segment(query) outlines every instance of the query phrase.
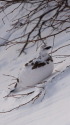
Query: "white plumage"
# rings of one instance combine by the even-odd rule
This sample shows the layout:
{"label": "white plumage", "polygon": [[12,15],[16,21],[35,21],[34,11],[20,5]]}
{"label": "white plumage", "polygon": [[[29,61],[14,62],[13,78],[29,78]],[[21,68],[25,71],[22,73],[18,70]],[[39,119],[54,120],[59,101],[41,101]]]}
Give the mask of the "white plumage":
{"label": "white plumage", "polygon": [[34,85],[39,83],[46,78],[52,74],[53,68],[53,60],[51,56],[47,53],[47,49],[48,50],[52,47],[49,46],[47,47],[44,45],[40,47],[38,56],[32,60],[31,60],[27,63],[26,63],[21,72],[19,76],[19,81],[14,89],[17,91],[20,91],[29,87],[34,86]]}

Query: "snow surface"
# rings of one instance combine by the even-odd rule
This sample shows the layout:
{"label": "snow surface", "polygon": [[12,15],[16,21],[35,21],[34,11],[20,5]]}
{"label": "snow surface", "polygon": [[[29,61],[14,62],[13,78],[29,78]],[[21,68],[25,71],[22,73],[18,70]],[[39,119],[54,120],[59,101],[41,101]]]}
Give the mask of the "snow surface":
{"label": "snow surface", "polygon": [[[51,76],[43,81],[41,84],[39,84],[36,86],[24,92],[22,91],[18,93],[14,96],[16,97],[9,96],[11,97],[5,97],[9,92],[9,85],[14,82],[13,77],[4,76],[7,75],[11,75],[17,78],[21,71],[24,64],[35,56],[36,52],[36,46],[32,46],[34,47],[28,49],[26,54],[27,55],[23,54],[19,57],[18,58],[19,51],[17,51],[21,48],[21,44],[20,47],[17,45],[12,47],[8,49],[5,47],[0,48],[0,125],[25,125],[70,125],[70,39],[70,33],[66,34],[65,32],[61,34],[63,35],[58,35],[55,41],[55,42],[52,55],[53,56],[54,64],[54,70]],[[5,39],[12,40],[10,39],[16,37],[17,37],[18,33],[19,32],[12,31],[13,35],[10,31],[8,35],[8,33],[6,31],[10,29],[10,22],[5,17],[5,25],[1,20],[0,29],[0,37],[1,37],[5,38],[3,39],[0,38],[0,43],[6,42]],[[35,97],[41,92],[40,97],[35,100],[31,100]],[[32,94],[21,96],[21,94],[24,94],[29,93],[32,92]],[[49,44],[53,43],[51,42],[52,43],[47,43]],[[59,48],[62,47],[63,45],[63,48]],[[14,33],[14,32],[15,32],[15,36]]]}

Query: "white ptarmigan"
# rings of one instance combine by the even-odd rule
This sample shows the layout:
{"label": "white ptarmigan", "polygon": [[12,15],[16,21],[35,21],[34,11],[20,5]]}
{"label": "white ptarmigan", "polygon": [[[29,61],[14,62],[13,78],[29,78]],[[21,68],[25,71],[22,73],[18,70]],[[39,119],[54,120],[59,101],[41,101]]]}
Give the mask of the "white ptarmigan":
{"label": "white ptarmigan", "polygon": [[27,63],[25,64],[19,76],[19,80],[17,81],[19,81],[16,85],[14,89],[16,91],[20,91],[28,88],[29,87],[34,86],[34,85],[39,83],[43,80],[45,79],[52,74],[53,70],[53,66],[54,68],[53,64],[53,60],[51,56],[49,55],[47,51],[51,48],[51,46],[45,47],[47,46],[43,45],[39,48],[39,53],[37,57],[31,60]]}

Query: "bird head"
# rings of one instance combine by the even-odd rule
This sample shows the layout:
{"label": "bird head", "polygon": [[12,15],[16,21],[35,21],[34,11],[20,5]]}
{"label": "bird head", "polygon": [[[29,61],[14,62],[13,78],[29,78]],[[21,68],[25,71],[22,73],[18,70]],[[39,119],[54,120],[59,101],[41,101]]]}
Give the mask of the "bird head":
{"label": "bird head", "polygon": [[39,54],[41,56],[43,56],[48,55],[49,51],[52,47],[53,46],[49,46],[43,45],[40,47]]}

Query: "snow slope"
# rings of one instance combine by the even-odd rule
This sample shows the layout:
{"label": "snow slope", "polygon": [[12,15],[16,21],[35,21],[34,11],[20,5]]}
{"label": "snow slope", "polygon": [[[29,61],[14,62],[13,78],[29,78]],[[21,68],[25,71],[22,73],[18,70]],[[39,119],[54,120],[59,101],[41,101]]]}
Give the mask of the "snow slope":
{"label": "snow slope", "polygon": [[[9,92],[9,90],[7,89],[11,83],[15,82],[12,77],[4,76],[9,74],[16,77],[20,74],[22,68],[26,62],[33,58],[36,53],[36,46],[32,46],[34,47],[28,49],[26,54],[27,55],[23,54],[19,57],[18,56],[19,52],[18,50],[22,47],[18,45],[17,45],[7,49],[7,47],[0,48],[0,124],[3,125],[24,125],[49,125],[70,125],[70,54],[70,33],[67,34],[64,32],[56,38],[52,54],[54,62],[54,70],[51,76],[47,79],[46,79],[40,84],[32,88],[27,91],[18,93],[17,94],[15,97],[5,97]],[[10,27],[10,25],[7,19],[5,24],[0,23],[2,24],[0,31],[1,33],[0,37],[2,37],[5,39],[10,39],[13,37],[14,39],[14,35],[11,35],[11,33],[7,34],[6,30],[7,31]],[[22,96],[19,94],[25,94],[30,92],[34,92],[26,96]],[[35,100],[31,100],[36,98],[33,98],[40,93],[41,91],[41,95]],[[5,40],[1,39],[0,38],[0,43],[6,42]],[[15,33],[15,35],[16,37],[18,33]],[[13,33],[14,34],[15,30]]]}

